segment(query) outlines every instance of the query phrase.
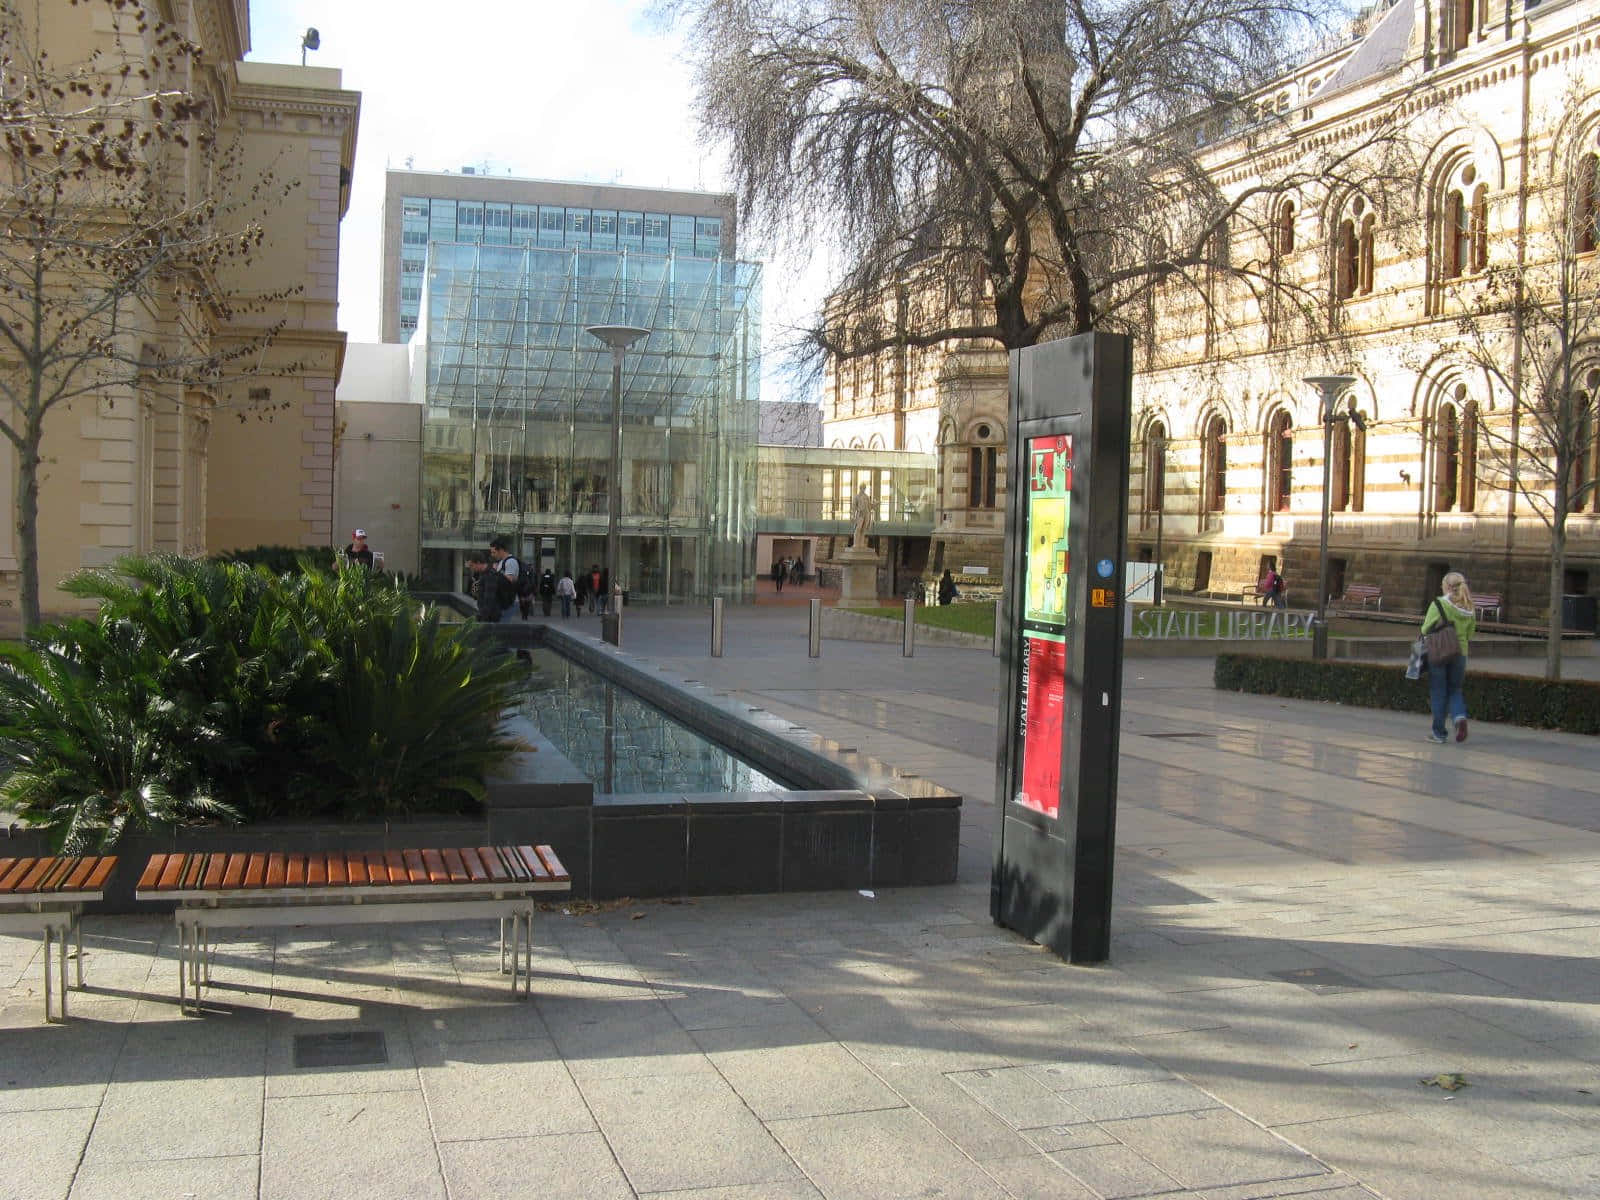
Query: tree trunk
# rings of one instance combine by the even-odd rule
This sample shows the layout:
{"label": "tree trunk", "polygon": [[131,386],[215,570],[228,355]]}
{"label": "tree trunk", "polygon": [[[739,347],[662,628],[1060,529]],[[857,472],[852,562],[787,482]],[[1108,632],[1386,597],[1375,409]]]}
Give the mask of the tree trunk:
{"label": "tree trunk", "polygon": [[1563,629],[1562,613],[1566,532],[1564,511],[1558,507],[1552,529],[1549,592],[1550,597],[1545,678],[1551,680],[1561,679],[1561,637]]}
{"label": "tree trunk", "polygon": [[41,622],[38,553],[38,465],[40,461],[39,449],[42,442],[42,423],[30,418],[24,426],[24,446],[17,452],[18,472],[15,495],[18,548],[20,611],[22,634],[27,635]]}

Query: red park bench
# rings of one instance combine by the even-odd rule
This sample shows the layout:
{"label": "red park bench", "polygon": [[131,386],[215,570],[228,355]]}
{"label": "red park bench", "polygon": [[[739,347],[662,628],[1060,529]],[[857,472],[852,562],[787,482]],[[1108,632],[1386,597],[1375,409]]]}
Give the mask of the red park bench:
{"label": "red park bench", "polygon": [[80,918],[83,904],[103,899],[104,887],[117,862],[115,856],[0,857],[0,931],[42,932],[44,947],[44,989],[45,1021],[51,1021],[52,939],[59,938],[60,1020],[67,1020],[68,985],[67,966],[69,940],[75,939],[77,955],[76,986],[83,988],[83,960]]}
{"label": "red park bench", "polygon": [[1370,605],[1377,609],[1382,610],[1382,588],[1378,585],[1350,584],[1336,600],[1329,598],[1332,605],[1339,608],[1365,608]]}
{"label": "red park bench", "polygon": [[500,918],[502,972],[506,972],[506,921],[511,921],[511,989],[531,993],[533,903],[539,894],[570,891],[571,878],[549,845],[437,849],[295,853],[218,853],[158,854],[151,857],[135,890],[136,899],[176,901],[180,978],[180,1009],[199,1011],[201,987],[209,985],[214,930],[243,927],[391,923]]}
{"label": "red park bench", "polygon": [[1486,593],[1474,593],[1472,597],[1475,616],[1482,619],[1492,612],[1494,621],[1499,622],[1501,618],[1502,598],[1500,594]]}

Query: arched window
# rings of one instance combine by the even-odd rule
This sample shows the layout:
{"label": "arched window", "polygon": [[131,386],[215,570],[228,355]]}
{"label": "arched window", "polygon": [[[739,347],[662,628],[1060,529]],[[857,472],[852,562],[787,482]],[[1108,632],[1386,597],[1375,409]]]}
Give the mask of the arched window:
{"label": "arched window", "polygon": [[1475,0],[1447,0],[1442,6],[1441,18],[1442,24],[1440,44],[1445,56],[1449,57],[1469,44],[1470,35],[1474,24],[1474,13],[1477,6]]}
{"label": "arched window", "polygon": [[[997,446],[990,444],[969,445],[968,456],[968,507],[976,509],[995,509],[998,504],[997,476],[999,467]],[[995,437],[994,427],[987,423],[979,423],[973,431],[973,441],[980,443],[988,443]]]}
{"label": "arched window", "polygon": [[1571,512],[1586,510],[1600,512],[1600,439],[1600,422],[1596,404],[1600,402],[1600,368],[1592,368],[1583,375],[1581,388],[1573,395],[1574,437],[1568,492],[1568,507]]}
{"label": "arched window", "polygon": [[1574,218],[1573,223],[1574,246],[1577,253],[1588,253],[1600,248],[1600,155],[1591,152],[1580,157],[1573,187]]}
{"label": "arched window", "polygon": [[1152,513],[1164,511],[1167,450],[1166,427],[1161,421],[1150,423],[1145,435],[1145,460],[1143,494],[1145,512]]}
{"label": "arched window", "polygon": [[1280,409],[1270,418],[1267,435],[1267,457],[1268,506],[1270,511],[1288,511],[1291,505],[1293,454],[1292,419],[1287,411]]}
{"label": "arched window", "polygon": [[1456,278],[1483,270],[1487,264],[1487,185],[1478,180],[1475,166],[1467,161],[1449,174],[1440,204],[1439,223],[1435,240],[1439,250],[1440,275],[1444,278]]}
{"label": "arched window", "polygon": [[1270,232],[1270,248],[1272,261],[1279,265],[1295,248],[1295,227],[1296,207],[1293,198],[1283,198],[1277,207]]}
{"label": "arched window", "polygon": [[1368,295],[1373,291],[1375,217],[1364,197],[1358,195],[1352,198],[1336,228],[1334,255],[1334,295],[1339,300],[1346,300],[1359,295]]}
{"label": "arched window", "polygon": [[1475,478],[1477,431],[1477,405],[1468,399],[1466,385],[1456,385],[1449,400],[1440,405],[1435,418],[1433,434],[1434,490],[1435,512],[1461,511],[1470,512],[1475,506]]}
{"label": "arched window", "polygon": [[1224,511],[1227,488],[1226,437],[1228,432],[1225,418],[1220,414],[1213,414],[1206,422],[1202,439],[1203,451],[1203,488],[1202,499],[1206,512],[1220,512]]}

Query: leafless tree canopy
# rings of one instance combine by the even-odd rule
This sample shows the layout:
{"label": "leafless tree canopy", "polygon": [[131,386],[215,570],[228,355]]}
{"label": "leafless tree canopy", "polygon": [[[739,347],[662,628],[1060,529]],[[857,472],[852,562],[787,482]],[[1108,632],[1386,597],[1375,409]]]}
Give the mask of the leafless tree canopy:
{"label": "leafless tree canopy", "polygon": [[1146,289],[1202,271],[1223,270],[1261,290],[1278,283],[1248,260],[1229,261],[1226,242],[1246,225],[1267,224],[1261,192],[1314,180],[1325,186],[1354,175],[1360,154],[1352,147],[1302,161],[1268,184],[1223,196],[1197,160],[1209,124],[1240,117],[1250,94],[1283,68],[1285,52],[1304,47],[1325,16],[1319,0],[666,0],[662,7],[691,22],[703,133],[728,147],[748,219],[780,239],[810,240],[819,226],[836,231],[853,270],[843,284],[853,294],[872,295],[911,272],[967,282],[967,296],[984,296],[954,318],[940,305],[893,332],[861,322],[815,332],[821,349],[848,354],[970,336],[1018,348],[1061,333],[1133,327],[1140,319]]}
{"label": "leafless tree canopy", "polygon": [[[37,536],[38,478],[45,419],[52,410],[80,398],[114,399],[156,392],[177,403],[192,392],[215,404],[227,379],[248,372],[283,324],[263,316],[286,296],[237,290],[239,275],[260,249],[264,232],[256,216],[290,187],[268,175],[244,180],[240,148],[221,136],[214,99],[204,91],[203,50],[150,8],[130,0],[0,0],[0,135],[7,159],[0,169],[0,431],[17,451],[16,505],[24,628],[38,620]],[[110,15],[113,30],[97,49],[76,60],[50,40],[89,36],[96,7]]]}

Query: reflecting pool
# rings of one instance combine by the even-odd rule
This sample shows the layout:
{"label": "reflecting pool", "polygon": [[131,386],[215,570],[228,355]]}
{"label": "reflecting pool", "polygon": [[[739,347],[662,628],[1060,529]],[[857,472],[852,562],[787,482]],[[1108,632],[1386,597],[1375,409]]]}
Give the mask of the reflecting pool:
{"label": "reflecting pool", "polygon": [[531,651],[533,667],[520,708],[601,794],[631,794],[784,791],[788,785],[727,751],[628,692],[549,649]]}

